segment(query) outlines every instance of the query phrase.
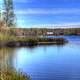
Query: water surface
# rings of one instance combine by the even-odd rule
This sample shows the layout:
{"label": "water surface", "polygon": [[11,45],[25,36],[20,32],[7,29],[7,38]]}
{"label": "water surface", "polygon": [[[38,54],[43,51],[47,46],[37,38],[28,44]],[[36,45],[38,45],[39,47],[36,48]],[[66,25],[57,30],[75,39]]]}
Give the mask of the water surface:
{"label": "water surface", "polygon": [[2,61],[13,67],[18,71],[20,70],[20,71],[24,72],[24,73],[29,75],[32,80],[80,80],[80,36],[65,36],[63,37],[70,41],[68,42],[70,43],[63,45],[52,45],[42,46],[28,47],[12,48],[0,49],[0,60],[1,58],[0,62],[2,62]]}

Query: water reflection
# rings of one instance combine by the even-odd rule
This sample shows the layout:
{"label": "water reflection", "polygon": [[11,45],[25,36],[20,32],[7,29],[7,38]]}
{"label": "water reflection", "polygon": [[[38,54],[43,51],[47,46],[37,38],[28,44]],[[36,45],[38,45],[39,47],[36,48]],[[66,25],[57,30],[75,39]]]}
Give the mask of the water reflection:
{"label": "water reflection", "polygon": [[14,49],[6,48],[1,48],[0,51],[0,69],[3,69],[8,67],[10,66],[8,65],[13,66],[12,60],[13,56],[14,51],[13,53]]}
{"label": "water reflection", "polygon": [[80,79],[80,70],[79,72],[80,68],[80,63],[79,65],[80,58],[80,54],[79,54],[80,52],[79,47],[75,45],[67,44],[68,45],[60,46],[39,46],[35,48],[32,49],[24,48],[17,49],[16,54],[16,59],[14,61],[14,68],[15,66],[17,70],[20,69],[24,72],[28,73],[31,76],[32,80],[55,80],[53,79],[58,80],[65,80],[63,79],[68,80],[66,79],[70,80],[68,79],[73,80],[73,79],[76,80],[78,78],[79,78],[78,80]]}
{"label": "water reflection", "polygon": [[[80,41],[80,37],[79,39],[74,38],[74,41],[72,41],[69,43],[65,45],[55,45],[40,46],[30,47],[32,48],[28,47],[12,48],[4,48],[0,49],[0,63],[2,67],[6,65],[7,63],[7,66],[11,66],[15,68],[17,71],[20,70],[25,73],[29,75],[30,75],[31,79],[34,80],[80,80],[80,43],[79,45]],[[69,40],[73,40],[72,38]],[[77,40],[79,41],[76,41]]]}

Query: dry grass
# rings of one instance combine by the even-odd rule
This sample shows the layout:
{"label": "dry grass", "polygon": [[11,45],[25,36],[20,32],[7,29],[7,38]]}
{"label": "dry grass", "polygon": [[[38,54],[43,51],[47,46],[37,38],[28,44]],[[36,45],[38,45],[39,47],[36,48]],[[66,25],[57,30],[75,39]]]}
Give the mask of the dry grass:
{"label": "dry grass", "polygon": [[0,78],[0,80],[30,80],[29,77],[28,77],[24,74],[20,73],[22,72],[19,73],[13,69],[9,69],[1,71],[0,75],[1,73]]}

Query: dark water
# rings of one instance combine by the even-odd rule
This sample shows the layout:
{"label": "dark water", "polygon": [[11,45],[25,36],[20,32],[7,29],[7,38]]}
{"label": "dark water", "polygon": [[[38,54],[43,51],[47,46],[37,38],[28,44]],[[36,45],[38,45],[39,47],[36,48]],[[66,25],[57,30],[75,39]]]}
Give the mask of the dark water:
{"label": "dark water", "polygon": [[[69,43],[64,45],[57,45],[38,46],[29,48],[29,47],[14,48],[10,49],[11,48],[4,49],[0,49],[0,57],[2,57],[2,59],[0,58],[1,60],[0,61],[2,61],[8,64],[13,67],[17,70],[19,70],[29,75],[32,80],[80,80],[80,36],[65,36],[64,38],[68,39],[69,41]],[[4,57],[4,61],[3,59]]]}

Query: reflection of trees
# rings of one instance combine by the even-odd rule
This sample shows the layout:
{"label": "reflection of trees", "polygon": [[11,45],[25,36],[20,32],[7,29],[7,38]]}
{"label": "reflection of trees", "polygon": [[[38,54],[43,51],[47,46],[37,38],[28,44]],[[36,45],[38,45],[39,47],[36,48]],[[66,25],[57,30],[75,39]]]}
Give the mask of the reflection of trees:
{"label": "reflection of trees", "polygon": [[[2,48],[2,49],[0,49],[0,80],[30,80],[30,77],[26,76],[26,75],[20,72],[18,72],[12,67],[12,65],[10,64],[11,66],[9,66],[9,63],[14,63],[12,62],[14,57],[13,57],[15,52],[14,51],[16,51],[13,48],[11,49],[11,48]],[[13,57],[13,58],[12,58]]]}
{"label": "reflection of trees", "polygon": [[8,68],[10,63],[12,66],[11,62],[12,64],[12,58],[14,53],[13,52],[14,49],[7,48],[3,48],[1,49],[0,50],[0,63],[1,67],[0,65],[1,69]]}

